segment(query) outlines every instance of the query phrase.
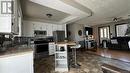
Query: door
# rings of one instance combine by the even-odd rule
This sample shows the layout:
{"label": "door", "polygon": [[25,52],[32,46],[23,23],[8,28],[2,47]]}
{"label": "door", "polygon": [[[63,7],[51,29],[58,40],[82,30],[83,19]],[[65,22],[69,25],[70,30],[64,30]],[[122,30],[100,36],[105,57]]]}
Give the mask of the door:
{"label": "door", "polygon": [[103,40],[109,40],[110,38],[110,27],[108,26],[104,26],[106,27],[99,27],[99,45],[101,45]]}

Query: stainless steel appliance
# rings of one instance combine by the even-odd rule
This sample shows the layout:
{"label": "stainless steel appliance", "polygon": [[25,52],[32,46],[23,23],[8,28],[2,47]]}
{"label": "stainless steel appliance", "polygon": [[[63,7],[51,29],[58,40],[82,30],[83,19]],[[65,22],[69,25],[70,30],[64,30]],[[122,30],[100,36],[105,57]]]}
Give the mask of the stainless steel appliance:
{"label": "stainless steel appliance", "polygon": [[46,38],[39,38],[35,39],[34,43],[35,45],[35,58],[39,58],[49,56],[49,42],[53,42],[53,37],[48,37]]}
{"label": "stainless steel appliance", "polygon": [[44,52],[48,52],[48,43],[49,43],[46,39],[40,38],[38,40],[37,38],[34,42],[36,50],[35,52],[38,53]]}
{"label": "stainless steel appliance", "polygon": [[65,39],[65,31],[54,31],[53,33],[54,41],[57,42],[63,42]]}

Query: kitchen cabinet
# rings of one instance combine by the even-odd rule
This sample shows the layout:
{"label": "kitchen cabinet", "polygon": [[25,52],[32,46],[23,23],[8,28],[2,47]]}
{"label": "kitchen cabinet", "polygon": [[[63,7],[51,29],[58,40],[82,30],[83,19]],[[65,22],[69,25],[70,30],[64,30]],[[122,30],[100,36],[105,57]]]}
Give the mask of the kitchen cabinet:
{"label": "kitchen cabinet", "polygon": [[47,29],[47,36],[53,36],[52,31],[53,31],[52,28],[52,24],[47,24],[46,29],[47,27],[46,31]]}
{"label": "kitchen cabinet", "polygon": [[63,29],[63,27],[64,25],[50,24],[51,23],[38,22],[34,21],[24,20],[23,23],[23,29],[22,27],[23,31],[23,36],[31,36],[29,37],[34,36],[34,31],[36,30],[43,31],[47,31],[47,35],[45,36],[53,36],[53,31],[60,30],[65,31],[65,29]]}
{"label": "kitchen cabinet", "polygon": [[0,57],[0,73],[34,73],[33,66],[33,51],[28,51],[30,52],[17,53],[12,55]]}
{"label": "kitchen cabinet", "polygon": [[32,26],[33,30],[45,30],[43,31],[47,30],[47,24],[35,23],[30,23],[28,24],[33,24],[33,28]]}
{"label": "kitchen cabinet", "polygon": [[33,28],[32,26],[33,30],[46,30],[46,24],[34,23],[30,23],[33,24]]}
{"label": "kitchen cabinet", "polygon": [[49,55],[54,55],[55,53],[55,43],[54,42],[50,42],[49,45]]}
{"label": "kitchen cabinet", "polygon": [[62,25],[57,25],[57,30],[63,30]]}
{"label": "kitchen cabinet", "polygon": [[53,24],[52,26],[52,30],[55,31],[57,30],[57,25]]}
{"label": "kitchen cabinet", "polygon": [[53,28],[52,30],[52,24],[40,24],[32,23],[33,25],[34,32],[36,30],[43,31],[47,31],[47,35],[45,36],[52,36],[53,35],[52,32]]}
{"label": "kitchen cabinet", "polygon": [[47,25],[46,24],[42,24],[42,26],[41,24],[42,30],[46,30],[47,29]]}
{"label": "kitchen cabinet", "polygon": [[33,37],[34,35],[34,27],[33,29],[34,25],[28,25],[31,23],[27,22],[26,23],[24,22],[25,27],[24,25],[22,29],[23,31],[22,30],[23,34],[21,35],[28,37]]}
{"label": "kitchen cabinet", "polygon": [[59,25],[61,24],[57,25],[53,25],[53,31],[60,30],[64,30],[63,27],[63,25]]}
{"label": "kitchen cabinet", "polygon": [[48,35],[46,36],[53,36],[53,32],[59,30],[64,31],[63,26],[63,25],[50,24],[48,24],[47,27],[47,31]]}
{"label": "kitchen cabinet", "polygon": [[[30,23],[34,26],[32,26],[33,30],[39,30],[40,29],[38,24],[37,26],[35,23]],[[31,26],[31,25],[30,24],[30,26]]]}
{"label": "kitchen cabinet", "polygon": [[[34,26],[32,26],[33,30],[39,30],[40,29],[38,24],[37,26],[35,23],[30,23]],[[27,23],[29,24],[28,21]],[[30,26],[31,26],[31,25],[30,24]]]}
{"label": "kitchen cabinet", "polygon": [[[20,9],[19,8],[21,7],[19,6],[18,2],[19,0],[8,0],[8,2],[10,2],[9,4],[10,4],[10,7],[12,7],[13,8],[13,11],[11,13],[6,13],[5,15],[4,13],[0,13],[0,22],[1,24],[0,25],[1,27],[0,27],[0,33],[12,34],[13,33],[13,34],[18,34],[19,33],[19,17],[21,17],[21,15],[19,13],[20,12]],[[6,6],[8,3],[5,5],[5,8],[6,8]],[[6,0],[4,0],[6,4]],[[1,0],[0,2],[2,2]],[[11,1],[13,1],[12,3]],[[2,5],[2,3],[0,3]],[[1,5],[0,7],[2,7]],[[0,12],[2,12],[1,10]],[[7,8],[8,9],[8,8]],[[1,9],[2,10],[2,9]]]}

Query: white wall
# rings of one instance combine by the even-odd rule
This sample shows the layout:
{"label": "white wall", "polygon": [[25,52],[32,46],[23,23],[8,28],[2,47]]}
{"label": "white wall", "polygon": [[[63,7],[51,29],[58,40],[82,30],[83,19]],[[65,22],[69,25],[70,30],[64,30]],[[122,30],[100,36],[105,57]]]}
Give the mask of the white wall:
{"label": "white wall", "polygon": [[61,24],[55,24],[51,23],[53,24],[49,23],[41,22],[35,21],[25,20],[23,21],[22,30],[22,36],[24,36],[33,37],[34,35],[34,30],[46,30],[47,32],[47,36],[53,36],[53,31],[59,30],[63,30],[66,31],[66,25],[65,24],[59,25]]}
{"label": "white wall", "polygon": [[[71,33],[72,34],[68,37],[72,40],[77,41],[83,41],[84,39],[84,31],[83,33],[84,29],[84,25],[82,24],[70,24],[68,25],[68,29]],[[82,30],[82,36],[79,36],[78,33],[79,30]]]}

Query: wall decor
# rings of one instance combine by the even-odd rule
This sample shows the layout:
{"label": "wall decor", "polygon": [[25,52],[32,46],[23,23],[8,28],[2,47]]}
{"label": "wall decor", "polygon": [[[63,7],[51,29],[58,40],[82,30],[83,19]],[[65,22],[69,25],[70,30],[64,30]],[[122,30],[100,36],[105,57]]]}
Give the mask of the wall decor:
{"label": "wall decor", "polygon": [[82,36],[82,30],[79,30],[78,33],[79,36]]}

